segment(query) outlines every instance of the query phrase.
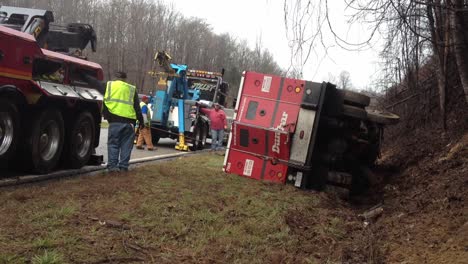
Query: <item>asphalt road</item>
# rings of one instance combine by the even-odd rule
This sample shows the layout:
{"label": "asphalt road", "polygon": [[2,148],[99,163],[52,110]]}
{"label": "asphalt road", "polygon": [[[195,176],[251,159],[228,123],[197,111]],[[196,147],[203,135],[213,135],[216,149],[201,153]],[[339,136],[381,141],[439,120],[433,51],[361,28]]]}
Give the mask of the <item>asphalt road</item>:
{"label": "asphalt road", "polygon": [[[160,140],[156,146],[157,149],[153,151],[141,150],[134,148],[131,155],[131,160],[138,160],[138,159],[155,157],[157,156],[170,154],[179,153],[180,151],[174,149],[176,142],[175,140],[165,138]],[[107,145],[108,129],[102,127],[100,137],[100,143],[97,149],[96,148],[96,153],[104,156],[104,162],[107,162]],[[7,170],[9,171],[2,170],[0,173],[0,177],[13,177],[24,176],[28,174],[21,172]]]}
{"label": "asphalt road", "polygon": [[[175,140],[165,138],[161,139],[155,147],[157,148],[155,151],[141,150],[134,148],[131,155],[131,159],[136,159],[150,157],[158,155],[170,154],[180,152],[174,149],[176,142]],[[101,130],[99,147],[96,149],[96,153],[104,155],[104,161],[107,162],[107,146],[108,128],[102,128]]]}

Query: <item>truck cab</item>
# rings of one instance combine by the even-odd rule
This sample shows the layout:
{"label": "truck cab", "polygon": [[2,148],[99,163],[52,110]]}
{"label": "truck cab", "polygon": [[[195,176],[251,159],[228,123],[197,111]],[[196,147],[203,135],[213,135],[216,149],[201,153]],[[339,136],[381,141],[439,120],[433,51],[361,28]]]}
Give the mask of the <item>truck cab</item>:
{"label": "truck cab", "polygon": [[[226,99],[229,88],[229,84],[223,80],[224,68],[222,72],[211,72],[193,69],[189,69],[187,74],[188,82],[188,86],[190,90],[196,91],[200,94],[199,101],[203,104],[212,107],[213,103],[217,103],[221,105],[223,110],[226,115],[228,126],[227,133],[224,133],[224,143],[227,143],[228,138],[231,126],[233,121],[234,115],[234,109],[225,107],[227,103]],[[209,129],[207,137],[211,139],[211,130]],[[209,125],[209,119],[208,122]]]}

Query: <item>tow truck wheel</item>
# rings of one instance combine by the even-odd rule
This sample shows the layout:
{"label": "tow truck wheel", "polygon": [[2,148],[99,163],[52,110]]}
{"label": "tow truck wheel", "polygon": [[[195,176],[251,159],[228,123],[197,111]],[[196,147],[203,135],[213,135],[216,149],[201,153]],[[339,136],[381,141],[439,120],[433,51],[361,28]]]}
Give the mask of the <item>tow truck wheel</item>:
{"label": "tow truck wheel", "polygon": [[199,144],[198,143],[198,148],[199,150],[203,150],[205,148],[206,144],[206,142],[208,134],[208,128],[206,124],[202,124],[201,127],[201,136]]}
{"label": "tow truck wheel", "polygon": [[158,143],[160,139],[160,136],[156,131],[152,129],[151,131],[152,141],[153,145],[159,144]]}
{"label": "tow truck wheel", "polygon": [[57,165],[61,156],[64,140],[64,122],[61,113],[57,110],[51,108],[40,113],[33,118],[32,129],[29,138],[29,146],[28,144],[32,168],[33,171],[44,174],[49,172],[54,169]]}
{"label": "tow truck wheel", "polygon": [[195,126],[195,130],[193,132],[192,146],[189,147],[191,151],[194,151],[198,149],[198,145],[200,144],[201,134],[201,129],[198,122],[198,124]]}
{"label": "tow truck wheel", "polygon": [[89,159],[94,147],[95,133],[95,121],[93,116],[88,112],[86,111],[81,113],[76,117],[74,122],[71,127],[70,131],[67,131],[67,135],[64,156],[66,165],[70,168],[80,168],[84,166],[88,163]]}
{"label": "tow truck wheel", "polygon": [[14,104],[4,99],[0,99],[0,167],[8,166],[8,161],[13,157],[15,153],[20,131],[19,128],[19,112]]}

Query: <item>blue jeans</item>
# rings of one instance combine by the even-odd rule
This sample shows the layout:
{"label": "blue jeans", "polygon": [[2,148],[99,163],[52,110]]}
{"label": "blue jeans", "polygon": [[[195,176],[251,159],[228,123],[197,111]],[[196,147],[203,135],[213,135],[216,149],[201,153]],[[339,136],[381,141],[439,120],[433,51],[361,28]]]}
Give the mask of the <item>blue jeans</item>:
{"label": "blue jeans", "polygon": [[221,150],[223,149],[224,133],[224,129],[214,130],[216,129],[211,129],[211,136],[212,140],[211,147],[212,150]]}
{"label": "blue jeans", "polygon": [[134,136],[134,128],[131,124],[127,123],[113,123],[115,122],[109,124],[108,135],[108,160],[107,167],[109,171],[128,170],[131,153],[133,148]]}

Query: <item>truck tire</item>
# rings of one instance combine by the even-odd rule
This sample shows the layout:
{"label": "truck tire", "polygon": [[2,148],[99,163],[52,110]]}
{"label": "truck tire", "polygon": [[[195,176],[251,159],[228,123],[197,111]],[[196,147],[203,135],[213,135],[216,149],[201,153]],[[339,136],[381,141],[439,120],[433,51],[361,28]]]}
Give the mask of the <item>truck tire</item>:
{"label": "truck tire", "polygon": [[351,191],[347,188],[333,185],[326,185],[324,189],[324,191],[330,195],[334,196],[342,200],[349,200],[350,192]]}
{"label": "truck tire", "polygon": [[95,132],[95,122],[94,118],[90,112],[86,111],[78,114],[76,118],[69,131],[67,131],[66,143],[64,149],[64,153],[65,163],[68,168],[78,169],[84,166],[88,163],[90,156],[92,153],[94,148]]}
{"label": "truck tire", "polygon": [[40,112],[37,116],[33,117],[32,128],[29,136],[27,153],[30,159],[31,169],[37,173],[44,174],[53,170],[57,165],[60,159],[64,142],[64,122],[61,113],[55,109],[47,109],[47,110]]}
{"label": "truck tire", "polygon": [[0,99],[0,168],[7,167],[10,160],[14,157],[19,139],[20,135],[20,116],[17,107],[12,103],[4,99]]}
{"label": "truck tire", "polygon": [[341,94],[343,98],[345,103],[348,104],[359,107],[363,108],[367,107],[370,103],[370,97],[366,96],[366,95],[348,90],[337,89],[338,93],[340,93]]}
{"label": "truck tire", "polygon": [[359,119],[366,120],[367,118],[367,113],[365,109],[355,106],[344,104],[343,107],[343,115],[350,117],[353,117]]}
{"label": "truck tire", "polygon": [[193,134],[192,145],[190,148],[191,151],[194,151],[204,149],[205,143],[206,145],[207,132],[205,128],[206,126],[203,122],[199,121],[195,126],[195,128]]}
{"label": "truck tire", "polygon": [[159,144],[158,143],[160,139],[160,135],[153,129],[151,131],[151,137],[153,145]]}
{"label": "truck tire", "polygon": [[205,148],[208,135],[208,125],[204,123],[201,123],[201,137],[200,141],[198,145],[198,149],[201,150],[203,150]]}
{"label": "truck tire", "polygon": [[197,123],[195,127],[194,131],[192,135],[192,146],[191,146],[188,148],[192,151],[194,151],[198,150],[199,145],[201,140],[202,128],[200,127],[200,123]]}

